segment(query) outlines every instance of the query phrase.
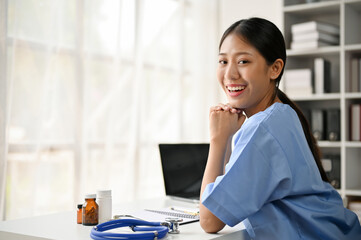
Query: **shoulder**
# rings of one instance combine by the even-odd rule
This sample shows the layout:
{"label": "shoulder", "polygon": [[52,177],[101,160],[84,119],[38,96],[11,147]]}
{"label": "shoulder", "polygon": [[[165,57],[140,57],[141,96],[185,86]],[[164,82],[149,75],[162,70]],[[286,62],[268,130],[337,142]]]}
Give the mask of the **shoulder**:
{"label": "shoulder", "polygon": [[261,158],[269,162],[280,164],[281,162],[285,163],[286,154],[287,150],[284,145],[284,139],[289,138],[290,133],[288,129],[293,129],[293,119],[295,114],[295,120],[298,120],[297,115],[292,108],[285,104],[277,103],[271,106],[264,111],[258,113],[247,119],[235,137],[233,153],[235,157],[239,158],[240,155],[248,152],[256,152],[262,156]]}
{"label": "shoulder", "polygon": [[235,137],[235,144],[241,139],[248,140],[259,135],[262,136],[265,134],[270,134],[278,139],[279,133],[284,132],[283,130],[292,130],[302,131],[302,127],[296,112],[292,109],[289,105],[280,103],[275,103],[269,107],[265,110],[258,113],[247,119]]}
{"label": "shoulder", "polygon": [[303,150],[308,148],[307,142],[305,138],[301,124],[296,113],[289,105],[280,103],[275,103],[264,111],[257,113],[247,120],[235,137],[234,142],[234,152],[235,157],[248,149],[261,154],[266,162],[271,163],[272,167],[278,168],[279,164],[289,164],[291,153],[298,149]]}
{"label": "shoulder", "polygon": [[267,126],[272,125],[272,126],[276,126],[286,124],[286,125],[290,124],[294,125],[295,123],[298,124],[299,120],[299,119],[296,112],[288,104],[278,103],[279,102],[275,103],[264,111],[260,112],[259,115],[255,121],[260,120],[260,124],[263,124]]}
{"label": "shoulder", "polygon": [[267,115],[264,120],[263,123],[267,125],[278,126],[290,125],[294,126],[295,125],[299,125],[300,123],[298,116],[294,109],[287,104],[280,103],[276,103],[264,111]]}

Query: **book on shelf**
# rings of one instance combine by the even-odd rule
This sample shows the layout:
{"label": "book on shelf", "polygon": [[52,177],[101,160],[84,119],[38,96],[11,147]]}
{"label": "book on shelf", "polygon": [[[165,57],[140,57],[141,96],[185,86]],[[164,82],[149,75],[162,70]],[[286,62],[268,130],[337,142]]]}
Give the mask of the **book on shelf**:
{"label": "book on shelf", "polygon": [[287,5],[303,4],[310,4],[318,2],[326,2],[331,0],[287,0],[286,3],[287,1]]}
{"label": "book on shelf", "polygon": [[304,68],[302,69],[289,69],[285,70],[284,74],[284,78],[286,86],[284,87],[307,87],[312,86],[312,70],[308,68]]}
{"label": "book on shelf", "polygon": [[287,89],[286,93],[289,97],[293,98],[294,97],[311,97],[313,93],[313,88],[311,87],[299,87],[301,88],[297,88]]}
{"label": "book on shelf", "polygon": [[292,41],[290,47],[295,50],[304,49],[313,49],[326,46],[331,46],[333,45],[319,40],[310,40],[312,41],[308,41],[296,42]]}
{"label": "book on shelf", "polygon": [[327,109],[326,112],[326,134],[327,140],[332,141],[339,141],[340,139],[340,109]]}
{"label": "book on shelf", "polygon": [[311,129],[314,136],[316,140],[324,140],[325,119],[325,115],[323,110],[321,109],[311,109]]}
{"label": "book on shelf", "polygon": [[304,22],[291,25],[292,41],[290,44],[291,49],[312,49],[321,47],[326,46],[339,45],[339,38],[340,30],[338,26],[332,24],[315,21],[307,21],[309,22]]}
{"label": "book on shelf", "polygon": [[321,58],[316,58],[314,61],[314,77],[315,93],[327,93],[331,92],[331,65],[329,61],[325,59]]}
{"label": "book on shelf", "polygon": [[350,83],[349,88],[350,86],[350,92],[360,92],[361,90],[361,72],[360,74],[361,68],[361,58],[353,57],[355,58],[351,58],[350,71]]}
{"label": "book on shelf", "polygon": [[358,217],[359,221],[361,221],[361,201],[359,200],[355,200],[357,201],[349,201],[348,204],[348,209],[349,209],[355,213]]}
{"label": "book on shelf", "polygon": [[318,21],[307,21],[309,22],[305,22],[294,24],[291,26],[291,30],[292,34],[304,33],[305,32],[318,31],[324,33],[330,34],[338,36],[340,35],[340,28],[336,25],[328,23],[326,23]]}
{"label": "book on shelf", "polygon": [[313,87],[312,70],[307,68],[303,69],[295,69],[285,70],[283,77],[284,79],[284,87],[286,94],[290,95],[291,96],[298,96],[311,95],[313,92]]}
{"label": "book on shelf", "polygon": [[329,34],[320,32],[314,30],[309,32],[296,33],[292,35],[292,38],[293,42],[301,42],[306,41],[304,42],[313,41],[319,41],[333,45],[338,45],[339,43],[339,36]]}
{"label": "book on shelf", "polygon": [[301,108],[303,114],[307,121],[309,125],[310,127],[311,125],[311,110],[309,109],[305,109]]}
{"label": "book on shelf", "polygon": [[361,139],[361,104],[353,104],[351,105],[350,116],[350,122],[351,120],[350,127],[350,140],[353,141],[360,141]]}
{"label": "book on shelf", "polygon": [[305,0],[305,3],[311,3],[318,2],[320,0]]}
{"label": "book on shelf", "polygon": [[341,187],[340,168],[340,155],[338,154],[326,154],[321,158],[322,165],[325,171],[327,176],[330,181],[330,183],[334,188],[338,189]]}

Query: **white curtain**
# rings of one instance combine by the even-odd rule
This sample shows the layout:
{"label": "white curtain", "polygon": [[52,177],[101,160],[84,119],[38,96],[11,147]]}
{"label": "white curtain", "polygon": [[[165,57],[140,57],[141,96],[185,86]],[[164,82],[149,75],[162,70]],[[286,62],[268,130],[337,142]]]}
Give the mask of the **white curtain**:
{"label": "white curtain", "polygon": [[[162,175],[157,144],[163,142],[208,142],[208,108],[219,101],[218,89],[215,73],[217,61],[218,13],[217,0],[6,0],[1,0],[1,6],[7,6],[6,15],[1,15],[1,23],[6,22],[6,26],[0,27],[0,32],[5,31],[5,43],[0,42],[7,50],[1,49],[1,61],[6,67],[6,76],[0,75],[1,87],[6,87],[7,99],[1,95],[0,116],[1,138],[0,161],[1,170],[0,188],[5,204],[0,206],[6,219],[10,219],[75,209],[76,203],[83,203],[83,195],[101,189],[112,189],[114,203],[136,199],[164,196]],[[4,134],[7,127],[8,139]]]}
{"label": "white curtain", "polygon": [[4,16],[4,19],[1,19],[0,24],[0,220],[5,217],[4,207],[5,199],[6,165],[6,152],[7,148],[6,139],[6,99],[6,39],[6,26],[7,28],[6,14],[7,10],[6,1],[0,0],[0,16]]}

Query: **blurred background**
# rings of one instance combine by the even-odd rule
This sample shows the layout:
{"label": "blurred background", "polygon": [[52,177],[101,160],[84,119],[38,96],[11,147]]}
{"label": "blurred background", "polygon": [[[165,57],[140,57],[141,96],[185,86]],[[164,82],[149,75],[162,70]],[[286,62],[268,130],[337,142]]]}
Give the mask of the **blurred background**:
{"label": "blurred background", "polygon": [[191,142],[208,142],[208,113],[209,107],[225,100],[215,77],[219,39],[224,30],[236,20],[255,16],[268,18],[282,29],[282,0],[257,0],[251,1],[227,0],[0,0],[0,185],[0,220],[7,220],[76,209],[76,203],[82,203],[84,194],[95,192],[99,189],[112,189],[114,204],[138,199],[164,196],[163,181],[158,149],[158,143]]}

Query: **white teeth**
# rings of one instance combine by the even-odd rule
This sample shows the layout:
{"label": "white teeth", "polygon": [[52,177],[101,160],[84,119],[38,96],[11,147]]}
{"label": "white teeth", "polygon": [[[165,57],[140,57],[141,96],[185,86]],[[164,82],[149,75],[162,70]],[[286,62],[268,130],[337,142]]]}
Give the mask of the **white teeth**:
{"label": "white teeth", "polygon": [[244,89],[246,87],[244,86],[230,87],[228,85],[227,89],[231,91],[239,91]]}

